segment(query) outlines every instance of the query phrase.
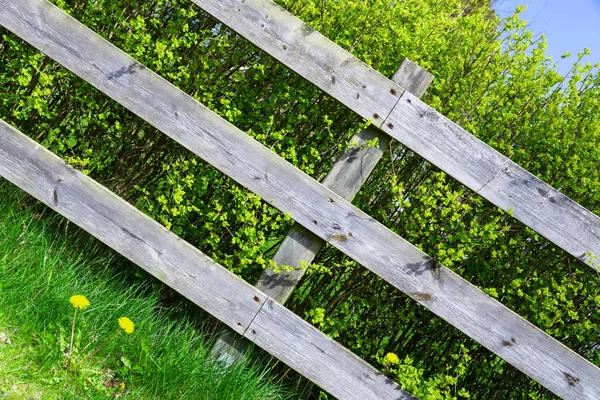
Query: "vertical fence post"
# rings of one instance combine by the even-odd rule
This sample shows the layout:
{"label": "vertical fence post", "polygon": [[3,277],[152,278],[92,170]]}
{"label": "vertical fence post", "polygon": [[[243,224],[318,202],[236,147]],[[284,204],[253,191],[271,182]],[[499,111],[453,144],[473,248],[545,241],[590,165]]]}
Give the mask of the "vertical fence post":
{"label": "vertical fence post", "polygon": [[[322,182],[323,185],[348,201],[352,201],[375,167],[389,146],[391,138],[377,128],[367,127],[352,137],[347,148],[334,165]],[[281,304],[285,303],[305,273],[305,267],[311,263],[325,242],[296,222],[287,234],[273,258],[276,265],[291,267],[289,271],[276,272],[273,268],[265,269],[254,286]],[[417,97],[421,98],[435,77],[431,74],[408,59],[404,59],[392,78],[393,81]],[[233,332],[228,331],[219,336],[212,350],[213,356],[218,360],[230,365],[244,358],[248,344],[245,339]],[[364,146],[368,142],[378,138],[378,146]]]}

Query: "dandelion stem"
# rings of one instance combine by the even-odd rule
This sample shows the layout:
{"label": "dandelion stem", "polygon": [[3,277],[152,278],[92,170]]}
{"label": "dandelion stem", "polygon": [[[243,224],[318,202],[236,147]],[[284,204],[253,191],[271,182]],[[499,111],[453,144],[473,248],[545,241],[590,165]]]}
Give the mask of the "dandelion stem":
{"label": "dandelion stem", "polygon": [[92,356],[96,354],[101,350],[112,340],[120,333],[120,330],[119,330],[116,332],[110,337],[101,345],[96,349],[84,357],[79,363],[82,363],[87,359]]}
{"label": "dandelion stem", "polygon": [[71,334],[69,350],[67,356],[67,371],[69,368],[72,355],[73,344],[74,340],[74,332],[76,319],[77,313],[77,308],[75,308],[74,316],[72,322],[72,330]]}

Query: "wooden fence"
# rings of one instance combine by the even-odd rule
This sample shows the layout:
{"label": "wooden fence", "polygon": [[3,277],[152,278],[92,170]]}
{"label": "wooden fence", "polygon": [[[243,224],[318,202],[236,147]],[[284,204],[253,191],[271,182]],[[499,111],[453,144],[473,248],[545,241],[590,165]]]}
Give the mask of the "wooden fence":
{"label": "wooden fence", "polygon": [[[292,215],[295,221],[315,236],[330,243],[493,352],[558,395],[567,399],[600,399],[600,369],[496,301],[352,205],[346,199],[323,186],[45,0],[0,0],[0,24],[55,60],[277,208]],[[283,307],[264,293],[246,283],[89,178],[80,173],[5,122],[0,122],[0,174],[99,238],[241,334],[340,399],[403,399],[412,397],[373,368]],[[590,255],[600,255],[600,218],[558,192],[429,107],[399,85],[376,72],[269,0],[193,0],[196,4],[363,117],[371,119],[375,128],[399,141],[504,210],[512,209],[515,217],[585,263]]]}

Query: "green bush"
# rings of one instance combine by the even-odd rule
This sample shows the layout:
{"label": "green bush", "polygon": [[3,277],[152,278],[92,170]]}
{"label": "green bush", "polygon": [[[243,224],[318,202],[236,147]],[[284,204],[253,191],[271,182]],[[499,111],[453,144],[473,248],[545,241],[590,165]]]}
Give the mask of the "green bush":
{"label": "green bush", "polygon": [[[594,213],[600,214],[600,127],[598,69],[588,64],[582,51],[568,77],[561,76],[545,53],[546,39],[533,37],[517,14],[500,22],[486,5],[468,7],[460,0],[351,1],[282,0],[277,2],[382,73],[390,76],[404,57],[409,57],[437,77],[423,100]],[[0,30],[0,88],[7,94],[0,99],[0,116],[101,182],[241,276],[251,280],[268,264],[270,255],[290,224],[289,219],[11,34]],[[432,256],[599,366],[600,287],[595,273],[399,144],[394,144],[356,199],[356,205]],[[111,1],[56,1],[57,5],[313,177],[322,178],[349,138],[364,122],[335,101],[185,0],[145,2]],[[380,360],[388,352],[396,352],[405,363],[386,371],[425,397],[443,396],[493,399],[553,398],[548,392],[390,286],[329,247],[321,253],[291,303],[292,307],[366,360],[387,370]]]}

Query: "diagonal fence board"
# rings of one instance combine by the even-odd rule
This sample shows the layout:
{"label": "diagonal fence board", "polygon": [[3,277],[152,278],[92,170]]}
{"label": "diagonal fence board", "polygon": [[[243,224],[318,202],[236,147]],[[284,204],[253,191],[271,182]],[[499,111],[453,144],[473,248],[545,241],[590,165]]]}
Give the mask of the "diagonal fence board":
{"label": "diagonal fence board", "polygon": [[[336,161],[322,183],[326,187],[347,200],[351,202],[370,175],[385,152],[389,150],[390,140],[388,135],[370,125],[352,136],[346,149]],[[273,257],[273,261],[279,266],[285,265],[293,269],[277,272],[271,267],[267,268],[260,276],[255,286],[283,305],[287,300],[306,271],[305,267],[311,263],[325,242],[296,223],[287,234],[282,243]],[[408,59],[404,59],[399,67],[393,75],[392,80],[420,98],[433,80],[434,76]],[[366,146],[367,142],[377,140],[378,146]]]}
{"label": "diagonal fence board", "polygon": [[228,325],[237,332],[244,335],[339,399],[391,399],[406,400],[415,398],[365,362],[309,324],[190,245],[95,181],[73,168],[51,152],[0,119],[0,176],[4,177],[78,225]]}
{"label": "diagonal fence board", "polygon": [[380,127],[385,118],[393,109],[404,89],[391,81],[324,37],[312,28],[271,1],[259,0],[190,0],[194,3],[287,66],[365,118],[372,120],[373,125]]}
{"label": "diagonal fence board", "polygon": [[[315,328],[311,330],[304,328],[305,321],[271,298],[269,298],[243,336],[273,354],[283,354],[282,360],[292,365],[300,362],[316,366],[314,370],[310,369],[303,373],[309,378],[313,375],[327,372],[321,365],[326,361],[331,369],[331,364],[348,365],[353,365],[365,362],[349,351],[341,352],[335,347],[342,347],[333,340],[325,341],[319,338],[324,334]],[[362,374],[356,373],[337,377],[336,385],[345,389],[349,394],[347,398],[367,399],[414,400],[418,399],[399,389],[393,381],[387,378],[382,373],[374,374]],[[371,387],[377,386],[379,393],[372,393],[365,391],[355,391],[356,384],[353,380],[360,380],[364,386]]]}
{"label": "diagonal fence board", "polygon": [[[263,50],[364,118],[373,120],[373,124],[459,181],[505,211],[510,209],[513,216],[577,258],[596,269],[590,254],[600,256],[600,218],[542,181],[420,101],[400,87],[377,72],[270,0],[191,0],[197,5]],[[401,100],[395,106],[391,97],[400,96]]]}
{"label": "diagonal fence board", "polygon": [[589,254],[600,255],[600,218],[524,169],[428,106],[410,93],[406,91],[386,121],[386,126],[391,125],[396,133],[393,137],[402,138],[403,144],[412,149],[419,149],[422,156],[468,186],[505,211],[511,210],[511,215],[521,221],[582,261],[587,263],[596,270]]}
{"label": "diagonal fence board", "polygon": [[45,0],[22,0],[17,3],[7,0],[1,0],[0,24],[41,50],[90,83],[282,211],[290,213],[295,220],[387,281],[558,395],[567,399],[600,398],[600,369],[543,332],[450,270],[440,265],[415,247],[248,136]]}
{"label": "diagonal fence board", "polygon": [[84,175],[4,121],[0,119],[0,175],[38,199],[99,239],[168,285],[175,288],[182,294],[225,323],[238,333],[243,334],[266,299],[266,295],[244,282],[208,257],[115,195],[107,189]]}

